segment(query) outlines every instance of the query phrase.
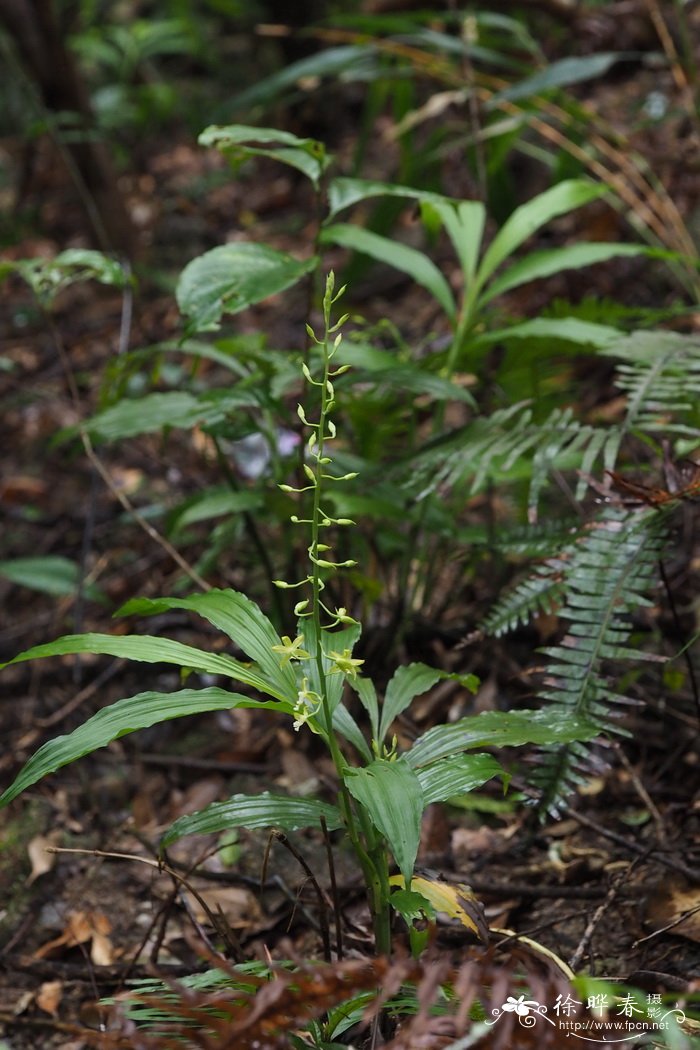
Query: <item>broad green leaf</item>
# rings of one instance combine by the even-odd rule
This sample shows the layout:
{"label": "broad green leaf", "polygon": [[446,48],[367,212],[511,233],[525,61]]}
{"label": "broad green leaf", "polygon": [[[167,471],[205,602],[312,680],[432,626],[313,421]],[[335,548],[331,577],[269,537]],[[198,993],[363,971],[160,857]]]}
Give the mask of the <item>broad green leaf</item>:
{"label": "broad green leaf", "polygon": [[510,340],[524,339],[563,340],[588,347],[592,346],[601,349],[609,348],[620,339],[621,334],[620,330],[611,326],[582,320],[574,317],[555,318],[536,317],[502,329],[493,330],[482,334],[475,339],[473,345],[478,346],[490,345],[494,343],[506,343]]}
{"label": "broad green leaf", "polygon": [[451,199],[440,194],[411,187],[377,181],[346,177],[337,177],[330,182],[328,193],[328,219],[333,218],[340,212],[364,200],[381,196],[407,198],[438,206],[452,204]]}
{"label": "broad green leaf", "polygon": [[344,705],[339,702],[333,713],[333,725],[335,730],[343,735],[357,750],[366,762],[372,762],[372,752],[357,723]]}
{"label": "broad green leaf", "polygon": [[[46,555],[44,556],[17,558],[0,562],[0,577],[19,585],[57,597],[71,595],[75,593],[79,585],[81,575],[79,566],[74,562],[62,556]],[[85,590],[93,599],[102,597],[97,588],[91,586]]]}
{"label": "broad green leaf", "polygon": [[452,675],[420,663],[400,666],[395,672],[387,686],[382,707],[379,731],[379,742],[383,741],[390,726],[397,716],[409,707],[415,697],[428,691],[436,682],[445,678],[455,677],[474,692],[478,686],[478,680],[473,676]]}
{"label": "broad green leaf", "polygon": [[448,203],[440,203],[433,206],[452,242],[464,276],[465,285],[469,285],[474,279],[476,274],[486,216],[485,206],[479,201],[462,201],[455,205]]}
{"label": "broad green leaf", "polygon": [[[390,901],[391,906],[403,917],[410,928],[416,920],[427,919],[434,922],[437,914],[425,895],[418,892],[402,888],[396,890],[391,894]],[[390,880],[391,884],[403,887],[405,883],[403,876],[393,876]]]}
{"label": "broad green leaf", "polygon": [[170,515],[169,526],[171,530],[183,529],[192,524],[226,514],[234,514],[259,509],[263,503],[262,497],[259,493],[251,491],[236,492],[225,486],[208,489],[201,494],[186,501]]}
{"label": "broad green leaf", "polygon": [[268,619],[254,602],[239,592],[229,589],[222,590],[212,589],[205,593],[192,595],[186,598],[132,599],[117,612],[117,616],[146,615],[156,615],[170,609],[181,609],[195,612],[220,630],[224,631],[248,657],[255,661],[265,676],[267,693],[272,686],[274,695],[296,702],[297,688],[294,672],[289,663],[282,665],[279,654],[273,651],[273,646],[281,646],[281,639]]}
{"label": "broad green leaf", "polygon": [[494,777],[500,776],[507,785],[510,776],[490,754],[465,754],[443,758],[428,766],[424,766],[417,770],[417,775],[423,789],[425,804],[444,801],[458,795],[470,792]]}
{"label": "broad green leaf", "polygon": [[566,270],[580,268],[620,256],[631,257],[647,253],[645,246],[598,242],[585,242],[545,251],[533,252],[510,267],[490,284],[480,297],[479,304],[483,306],[497,296],[521,284]]}
{"label": "broad green leaf", "polygon": [[370,679],[359,676],[350,683],[352,687],[357,693],[363,706],[369,715],[372,734],[374,739],[379,740],[379,706],[375,687],[373,683]]}
{"label": "broad green leaf", "polygon": [[[190,356],[214,361],[235,374],[242,377],[247,376],[247,370],[241,363],[235,353],[236,340],[229,340],[233,345],[232,349],[224,350],[196,338],[181,340],[165,340],[159,343],[153,344],[136,353],[150,354],[157,355],[163,352]],[[244,337],[239,341],[244,345]]]}
{"label": "broad green leaf", "polygon": [[517,208],[511,215],[494,239],[485,254],[478,272],[478,284],[481,289],[497,268],[530,236],[552,219],[575,209],[605,194],[608,187],[581,179],[561,182]]}
{"label": "broad green leaf", "polygon": [[141,398],[124,398],[116,404],[98,413],[86,422],[85,429],[104,442],[118,440],[144,433],[149,433],[168,427],[190,429],[196,425],[211,425],[223,421],[240,408],[255,405],[259,402],[252,390],[239,390],[235,387],[212,390],[198,396],[182,391],[149,394]]}
{"label": "broad green leaf", "polygon": [[615,63],[630,57],[630,53],[622,52],[600,52],[582,57],[569,57],[549,64],[545,68],[522,81],[495,95],[486,103],[486,108],[497,108],[499,102],[519,100],[558,87],[566,86],[595,78],[604,75]]}
{"label": "broad green leaf", "polygon": [[11,272],[16,272],[27,282],[40,300],[49,301],[59,292],[75,282],[94,279],[104,284],[123,287],[129,283],[129,278],[120,263],[98,251],[87,249],[68,249],[52,258],[20,260],[16,262],[4,262],[0,271],[0,278]]}
{"label": "broad green leaf", "polygon": [[339,810],[334,806],[311,799],[280,796],[264,793],[257,796],[238,794],[231,796],[227,801],[214,803],[199,812],[182,816],[173,823],[161,840],[161,846],[165,848],[185,835],[215,833],[237,827],[258,828],[276,827],[286,831],[293,831],[306,827],[320,826],[320,818],[324,817],[329,831],[342,827],[343,823]]}
{"label": "broad green leaf", "polygon": [[252,87],[238,94],[227,101],[227,107],[234,111],[250,111],[253,107],[274,102],[277,105],[283,92],[294,87],[308,78],[339,77],[354,79],[364,77],[378,54],[378,50],[375,45],[352,44],[326,49],[288,65],[279,72],[256,82]]}
{"label": "broad green leaf", "polygon": [[410,275],[419,284],[426,288],[440,304],[451,321],[456,319],[456,305],[448,283],[438,268],[423,252],[357,226],[346,224],[336,224],[322,228],[321,237],[322,243],[333,243],[360,252]]}
{"label": "broad green leaf", "polygon": [[447,725],[436,726],[417,739],[406,755],[407,760],[413,768],[424,767],[441,758],[469,749],[486,746],[507,747],[528,744],[554,744],[593,739],[601,731],[590,723],[572,716],[567,712],[561,712],[551,709],[540,710],[523,710],[510,712],[492,711],[473,716],[469,716]]}
{"label": "broad green leaf", "polygon": [[212,687],[199,690],[187,689],[170,693],[145,692],[119,701],[99,711],[71,733],[57,737],[42,745],[28,761],[9,788],[0,797],[0,806],[4,806],[27,788],[45,776],[125,735],[167,720],[210,711],[238,708],[270,708],[287,712],[287,705],[278,705],[256,700],[218,688]]}
{"label": "broad green leaf", "polygon": [[425,807],[422,787],[416,774],[404,759],[392,761],[377,760],[365,767],[347,769],[344,778],[348,791],[366,810],[375,826],[385,838],[406,881],[410,882],[419,844],[422,813]]}
{"label": "broad green leaf", "polygon": [[231,243],[213,249],[196,258],[186,266],[179,280],[176,293],[178,305],[182,313],[190,319],[190,327],[197,331],[212,331],[218,328],[223,314],[234,314],[289,287],[315,268],[318,261],[316,257],[301,260],[265,245],[252,243]]}
{"label": "broad green leaf", "polygon": [[226,654],[209,653],[170,639],[144,635],[118,636],[88,633],[64,636],[52,642],[36,646],[19,654],[11,660],[0,664],[0,669],[13,664],[46,657],[88,653],[107,655],[149,663],[168,663],[187,669],[213,674],[220,674],[251,686],[283,702],[288,699],[286,692],[273,689],[269,681],[254,669],[248,667]]}
{"label": "broad green leaf", "polygon": [[205,147],[214,147],[224,152],[242,155],[256,155],[269,157],[291,166],[305,174],[316,186],[329,162],[323,144],[311,138],[300,138],[291,133],[269,128],[259,128],[243,125],[212,126],[201,132],[198,142]]}

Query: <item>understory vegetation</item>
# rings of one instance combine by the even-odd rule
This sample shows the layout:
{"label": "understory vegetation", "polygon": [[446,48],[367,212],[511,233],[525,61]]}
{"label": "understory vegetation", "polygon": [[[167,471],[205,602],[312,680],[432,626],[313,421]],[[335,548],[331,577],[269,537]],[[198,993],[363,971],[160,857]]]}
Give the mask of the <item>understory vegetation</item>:
{"label": "understory vegetation", "polygon": [[[0,293],[10,319],[0,358],[12,445],[0,497],[7,524],[0,567],[8,618],[0,643],[8,754],[0,765],[0,840],[8,850],[8,886],[16,877],[16,816],[53,806],[44,831],[31,837],[29,887],[50,886],[52,864],[118,861],[168,877],[172,890],[114,955],[106,912],[58,908],[60,935],[31,947],[45,983],[18,1009],[0,1012],[0,1050],[20,1050],[41,1029],[49,1046],[255,1048],[559,1047],[571,1034],[595,1042],[690,1048],[699,1029],[697,932],[698,510],[700,499],[700,351],[696,219],[657,143],[698,150],[695,5],[648,0],[610,47],[599,44],[614,4],[434,5],[347,2],[327,10],[270,3],[18,5],[19,21],[0,6],[0,41],[15,80],[3,89],[8,117],[7,195],[16,207],[2,234]],[[59,966],[51,999],[45,967],[57,952],[81,947],[94,989],[96,1024],[71,1011]],[[545,897],[599,902],[574,916],[580,932],[549,941],[548,923],[523,929],[519,903],[536,900],[541,869]],[[251,887],[288,889],[275,869],[280,844],[296,871],[283,918],[267,925]],[[232,921],[203,889],[206,878],[242,892],[249,913]],[[222,775],[200,789],[146,773],[170,762]],[[24,934],[9,894],[0,904],[9,968]],[[635,935],[602,946],[602,930],[624,897]],[[691,945],[679,960],[631,955],[664,934]],[[546,864],[524,869],[532,891],[508,868],[545,841]],[[164,947],[178,906],[185,931],[173,952]],[[644,868],[674,879],[666,897]],[[599,860],[590,835],[621,852]]]}

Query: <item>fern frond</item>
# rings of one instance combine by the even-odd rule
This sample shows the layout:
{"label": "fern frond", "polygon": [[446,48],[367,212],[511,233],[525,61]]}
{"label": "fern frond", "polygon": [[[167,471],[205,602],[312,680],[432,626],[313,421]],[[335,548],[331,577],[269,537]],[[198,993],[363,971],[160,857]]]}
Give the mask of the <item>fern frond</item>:
{"label": "fern frond", "polygon": [[672,332],[645,332],[641,331],[624,338],[603,350],[603,355],[617,358],[621,362],[617,368],[616,385],[627,395],[628,403],[624,429],[651,432],[670,432],[697,438],[697,424],[700,418],[700,338]]}
{"label": "fern frond", "polygon": [[571,408],[557,408],[543,421],[534,420],[532,408],[524,402],[478,418],[459,430],[430,442],[410,458],[408,478],[404,466],[404,483],[420,500],[443,488],[467,485],[470,496],[479,491],[490,477],[529,479],[529,518],[534,520],[540,493],[552,468],[566,469],[584,464],[589,472],[605,444],[607,433],[576,419]]}
{"label": "fern frond", "polygon": [[[560,615],[571,623],[568,632],[558,645],[542,650],[549,659],[545,689],[539,694],[557,708],[599,726],[601,731],[621,733],[615,719],[615,707],[629,699],[617,692],[610,678],[610,662],[645,659],[645,655],[629,645],[634,611],[650,603],[648,594],[658,579],[658,561],[668,533],[667,515],[649,508],[633,511],[607,508],[603,515],[586,530],[571,550],[569,560],[557,562],[564,567],[566,601]],[[533,779],[542,792],[542,805],[548,810],[555,810],[574,782],[573,770],[585,757],[585,744],[545,750],[545,759]]]}
{"label": "fern frond", "polygon": [[561,602],[565,594],[566,586],[562,572],[550,561],[539,567],[536,572],[520,582],[502,597],[496,604],[482,623],[480,629],[483,634],[499,637],[530,621],[536,614],[553,612]]}

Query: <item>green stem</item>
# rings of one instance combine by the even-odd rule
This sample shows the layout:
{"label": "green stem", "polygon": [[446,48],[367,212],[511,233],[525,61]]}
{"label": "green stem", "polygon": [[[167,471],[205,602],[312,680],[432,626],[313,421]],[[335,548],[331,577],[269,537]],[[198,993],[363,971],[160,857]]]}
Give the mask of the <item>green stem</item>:
{"label": "green stem", "polygon": [[327,287],[323,302],[324,320],[324,335],[320,345],[323,357],[323,374],[321,386],[321,406],[319,420],[315,427],[313,505],[311,516],[311,542],[309,550],[312,557],[312,621],[314,629],[314,657],[317,669],[326,742],[335,767],[339,782],[339,801],[349,838],[365,879],[373,921],[377,952],[388,955],[391,947],[390,932],[390,914],[388,902],[388,871],[385,847],[378,848],[378,837],[361,805],[357,806],[362,833],[358,829],[355,814],[355,805],[345,783],[347,763],[340,749],[333,726],[333,714],[329,700],[322,642],[321,601],[323,582],[319,564],[319,536],[323,515],[321,504],[327,424],[332,402],[330,382],[330,351],[332,291]]}

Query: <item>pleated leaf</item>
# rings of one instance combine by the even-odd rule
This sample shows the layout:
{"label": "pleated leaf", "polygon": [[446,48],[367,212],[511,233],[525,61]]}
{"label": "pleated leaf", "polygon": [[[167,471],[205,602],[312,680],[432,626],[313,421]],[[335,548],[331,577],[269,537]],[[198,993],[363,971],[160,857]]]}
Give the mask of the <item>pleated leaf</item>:
{"label": "pleated leaf", "polygon": [[420,840],[421,819],[425,806],[424,796],[420,781],[404,758],[393,761],[377,760],[366,767],[346,770],[344,779],[349,792],[364,807],[377,830],[384,836],[405,879],[410,883]]}
{"label": "pleated leaf", "polygon": [[199,332],[217,330],[223,314],[234,314],[281,291],[294,284],[317,266],[317,257],[301,260],[263,244],[236,242],[217,247],[197,257],[185,267],[179,279],[176,295],[180,311],[190,319],[190,329]]}
{"label": "pleated leaf", "polygon": [[252,829],[274,827],[288,832],[307,827],[318,827],[323,816],[329,830],[339,829],[343,823],[339,810],[334,806],[313,799],[299,798],[263,793],[255,796],[240,794],[233,795],[226,801],[213,803],[201,811],[178,818],[162,838],[161,845],[165,848],[186,835],[217,833],[233,828],[244,827]]}
{"label": "pleated leaf", "polygon": [[59,736],[42,745],[28,761],[10,786],[0,797],[0,806],[4,806],[27,788],[47,775],[125,735],[161,722],[204,712],[237,708],[256,708],[269,707],[274,710],[289,711],[288,706],[259,701],[215,687],[198,690],[187,689],[170,693],[145,692],[119,701],[99,711],[71,733]]}
{"label": "pleated leaf", "polygon": [[275,689],[268,680],[256,670],[225,654],[210,653],[173,640],[144,635],[118,636],[90,633],[79,635],[67,635],[49,643],[41,644],[23,652],[0,666],[0,670],[8,665],[46,657],[88,653],[107,655],[149,663],[169,663],[186,669],[225,676],[251,686],[281,701],[288,699],[286,691]]}
{"label": "pleated leaf", "polygon": [[453,723],[434,727],[418,738],[405,757],[414,769],[418,769],[449,755],[454,755],[462,751],[483,746],[506,747],[530,744],[551,744],[570,741],[591,739],[599,733],[599,728],[584,720],[574,718],[567,712],[554,711],[550,710],[490,711],[463,718]]}
{"label": "pleated leaf", "polygon": [[461,794],[465,794],[481,786],[494,777],[500,777],[507,786],[510,776],[490,754],[466,754],[447,757],[427,766],[417,769],[417,775],[423,789],[425,806],[434,802],[444,801]]}
{"label": "pleated leaf", "polygon": [[274,691],[275,695],[296,701],[297,691],[295,675],[289,663],[281,665],[280,656],[273,651],[273,646],[281,646],[281,639],[269,620],[255,603],[241,593],[231,589],[213,589],[205,593],[192,595],[185,598],[132,599],[118,611],[117,615],[156,615],[170,609],[181,609],[197,613],[223,632],[251,659],[255,661],[268,684]]}

